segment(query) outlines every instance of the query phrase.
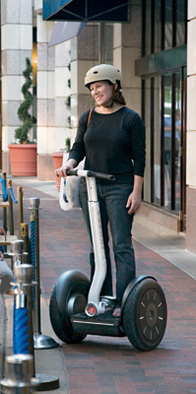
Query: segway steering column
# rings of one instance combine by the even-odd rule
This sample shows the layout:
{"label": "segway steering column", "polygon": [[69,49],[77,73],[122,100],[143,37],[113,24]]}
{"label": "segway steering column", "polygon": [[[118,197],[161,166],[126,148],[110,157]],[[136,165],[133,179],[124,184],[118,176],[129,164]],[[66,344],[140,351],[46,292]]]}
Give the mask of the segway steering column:
{"label": "segway steering column", "polygon": [[90,317],[105,312],[105,302],[100,301],[100,295],[101,291],[106,275],[106,262],[104,244],[102,232],[101,218],[98,197],[97,195],[96,178],[103,179],[109,181],[114,181],[115,177],[112,175],[104,174],[87,170],[81,170],[78,169],[74,170],[68,170],[66,175],[71,175],[82,176],[86,178],[87,189],[88,199],[88,206],[91,225],[92,238],[95,258],[95,270],[93,278],[89,292],[87,305],[85,309],[85,313]]}

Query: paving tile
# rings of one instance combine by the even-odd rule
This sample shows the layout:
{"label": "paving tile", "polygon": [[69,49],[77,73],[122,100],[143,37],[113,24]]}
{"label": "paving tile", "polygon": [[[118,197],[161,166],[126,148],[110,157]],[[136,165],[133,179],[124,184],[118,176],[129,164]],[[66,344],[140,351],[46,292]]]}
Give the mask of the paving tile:
{"label": "paving tile", "polygon": [[[69,394],[117,394],[148,393],[165,394],[196,393],[196,281],[190,276],[156,253],[142,245],[138,241],[133,240],[137,264],[137,275],[146,274],[154,276],[163,288],[166,296],[168,307],[168,321],[166,333],[159,347],[153,351],[143,352],[135,350],[126,338],[118,338],[87,336],[84,341],[79,344],[73,345],[62,344],[62,351],[64,363],[62,367],[65,371],[67,382],[69,389]],[[28,224],[30,215],[28,208],[29,204],[29,197],[39,197],[41,209],[39,213],[40,227],[40,270],[42,295],[46,300],[48,305],[52,289],[57,279],[65,270],[76,269],[89,276],[89,266],[88,262],[89,244],[81,211],[75,210],[65,212],[60,209],[58,200],[30,187],[24,187],[24,219]],[[114,263],[112,269],[113,277],[115,278]]]}

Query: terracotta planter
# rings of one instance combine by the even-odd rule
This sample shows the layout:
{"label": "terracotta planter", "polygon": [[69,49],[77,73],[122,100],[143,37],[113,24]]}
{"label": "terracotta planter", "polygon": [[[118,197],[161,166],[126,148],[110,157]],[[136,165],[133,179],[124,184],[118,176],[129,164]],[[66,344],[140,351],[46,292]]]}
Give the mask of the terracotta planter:
{"label": "terracotta planter", "polygon": [[10,158],[11,168],[11,174],[14,176],[36,176],[37,174],[37,145],[35,144],[11,144],[7,147],[9,147]]}
{"label": "terracotta planter", "polygon": [[[63,152],[54,152],[52,155],[54,167],[54,170],[56,170],[56,169],[61,167],[63,162]],[[56,176],[55,178],[56,182],[57,190],[60,191],[61,178]]]}

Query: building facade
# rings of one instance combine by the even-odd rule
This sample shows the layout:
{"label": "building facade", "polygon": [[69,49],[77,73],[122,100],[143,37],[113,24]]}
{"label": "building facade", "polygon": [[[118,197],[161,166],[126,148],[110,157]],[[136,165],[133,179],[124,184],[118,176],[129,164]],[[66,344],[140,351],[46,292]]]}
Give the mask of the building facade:
{"label": "building facade", "polygon": [[186,225],[186,130],[187,74],[187,0],[165,1],[155,1],[147,0],[142,2],[142,35],[141,58],[136,61],[136,74],[142,78],[142,116],[146,125],[147,147],[147,161],[144,185],[144,201],[154,207],[153,215],[155,219],[162,211],[162,220],[166,220],[167,224],[177,231],[185,231]]}
{"label": "building facade", "polygon": [[1,53],[2,75],[1,81],[2,103],[2,151],[3,169],[9,172],[9,155],[8,144],[13,140],[14,130],[19,123],[17,116],[17,108],[21,98],[22,72],[26,55],[31,57],[34,69],[34,87],[38,162],[37,175],[40,180],[54,179],[52,159],[51,155],[55,150],[63,149],[67,137],[74,141],[78,120],[82,112],[94,104],[84,84],[84,77],[87,70],[98,63],[112,63],[122,71],[124,79],[123,84],[123,92],[128,106],[140,113],[146,125],[146,144],[147,156],[143,195],[143,202],[141,213],[155,221],[185,235],[188,249],[196,253],[196,242],[194,238],[194,231],[196,227],[196,161],[194,150],[196,135],[196,121],[194,112],[196,75],[195,64],[196,50],[194,36],[196,32],[196,5],[194,0],[134,0],[130,2],[130,19],[128,23],[96,22],[89,22],[77,36],[51,47],[50,42],[56,22],[43,20],[42,0],[1,0]]}

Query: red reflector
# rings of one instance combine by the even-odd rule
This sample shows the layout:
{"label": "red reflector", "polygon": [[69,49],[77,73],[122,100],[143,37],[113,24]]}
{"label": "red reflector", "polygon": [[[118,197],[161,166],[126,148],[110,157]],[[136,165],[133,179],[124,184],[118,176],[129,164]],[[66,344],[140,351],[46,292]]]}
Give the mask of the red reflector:
{"label": "red reflector", "polygon": [[94,306],[90,306],[88,311],[89,311],[90,314],[94,315],[96,312],[96,308]]}

